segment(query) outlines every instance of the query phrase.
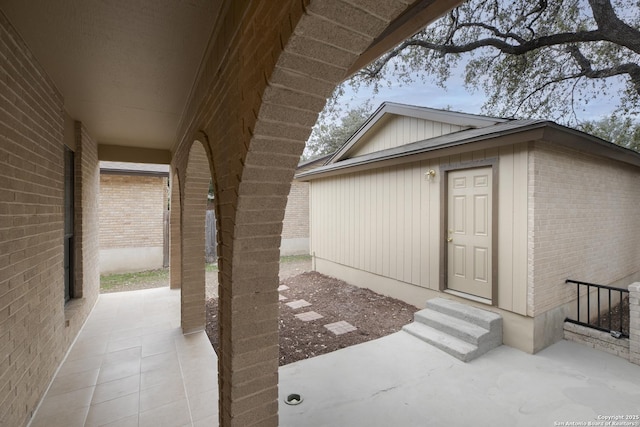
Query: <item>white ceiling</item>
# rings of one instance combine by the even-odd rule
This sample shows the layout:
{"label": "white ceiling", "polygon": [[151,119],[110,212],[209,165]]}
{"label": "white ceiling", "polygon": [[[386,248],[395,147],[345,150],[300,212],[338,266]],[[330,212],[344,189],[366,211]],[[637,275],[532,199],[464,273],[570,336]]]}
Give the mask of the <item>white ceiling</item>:
{"label": "white ceiling", "polygon": [[0,8],[16,28],[63,95],[66,110],[73,119],[81,120],[98,143],[149,148],[169,149],[175,140],[178,126],[220,7],[222,0],[0,0]]}

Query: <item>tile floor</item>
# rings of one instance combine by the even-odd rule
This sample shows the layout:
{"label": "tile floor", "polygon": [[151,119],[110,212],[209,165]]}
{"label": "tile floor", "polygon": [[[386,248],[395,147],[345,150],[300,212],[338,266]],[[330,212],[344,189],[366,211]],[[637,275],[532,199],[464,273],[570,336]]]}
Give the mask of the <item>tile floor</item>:
{"label": "tile floor", "polygon": [[166,288],[109,294],[102,294],[31,422],[30,427],[117,426],[209,426],[218,424],[217,358],[204,332],[183,336],[180,327],[179,306],[180,302],[179,291]]}

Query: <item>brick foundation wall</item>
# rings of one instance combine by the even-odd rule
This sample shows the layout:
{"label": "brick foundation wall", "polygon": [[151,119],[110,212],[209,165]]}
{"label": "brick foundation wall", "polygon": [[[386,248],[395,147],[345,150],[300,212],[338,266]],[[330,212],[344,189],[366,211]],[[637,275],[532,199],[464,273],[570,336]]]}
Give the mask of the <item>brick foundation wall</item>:
{"label": "brick foundation wall", "polygon": [[154,247],[163,246],[163,218],[167,189],[167,178],[158,176],[124,175],[106,174],[102,173],[100,177],[100,249],[135,247]]}
{"label": "brick foundation wall", "polygon": [[535,143],[530,157],[529,208],[529,270],[528,315],[536,316],[559,307],[575,299],[576,287],[564,284],[565,279],[571,279],[603,284],[609,284],[632,275],[640,269],[640,253],[637,249],[637,243],[640,239],[640,218],[637,214],[637,209],[640,204],[640,168],[544,143]]}
{"label": "brick foundation wall", "polygon": [[629,339],[617,339],[613,337],[608,333],[576,324],[565,322],[564,327],[564,338],[569,341],[577,342],[586,345],[595,349],[609,353],[625,359],[629,360]]}

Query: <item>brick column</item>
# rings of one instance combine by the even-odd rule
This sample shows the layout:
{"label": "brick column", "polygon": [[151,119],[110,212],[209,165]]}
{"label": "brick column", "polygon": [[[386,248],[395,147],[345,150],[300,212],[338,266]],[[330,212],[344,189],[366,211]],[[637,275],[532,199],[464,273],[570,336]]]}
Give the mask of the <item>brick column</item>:
{"label": "brick column", "polygon": [[629,285],[629,290],[630,328],[629,334],[630,338],[629,359],[631,363],[640,365],[640,281]]}
{"label": "brick column", "polygon": [[181,281],[181,322],[183,333],[189,333],[203,330],[205,325],[205,227],[206,207],[210,176],[209,164],[206,151],[200,142],[195,141],[190,150],[184,184],[183,196],[181,206]]}

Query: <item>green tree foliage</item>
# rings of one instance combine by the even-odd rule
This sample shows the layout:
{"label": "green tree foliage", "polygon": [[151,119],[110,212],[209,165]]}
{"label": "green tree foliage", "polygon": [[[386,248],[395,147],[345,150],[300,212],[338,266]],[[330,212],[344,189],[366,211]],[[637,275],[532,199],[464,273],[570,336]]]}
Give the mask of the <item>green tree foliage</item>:
{"label": "green tree foliage", "polygon": [[306,146],[304,157],[307,159],[335,152],[339,148],[343,145],[348,138],[354,134],[367,119],[371,112],[371,106],[367,103],[351,109],[342,114],[335,108],[326,108],[321,112],[318,120],[312,131]]}
{"label": "green tree foliage", "polygon": [[630,149],[640,152],[640,123],[634,121],[628,117],[621,117],[617,115],[613,115],[600,120],[584,122],[580,124],[579,129],[588,133]]}
{"label": "green tree foliage", "polygon": [[577,125],[579,110],[590,103],[599,102],[606,97],[619,103],[617,112],[625,117],[638,114],[640,103],[640,5],[636,0],[471,0],[464,3],[430,26],[402,43],[378,60],[356,74],[349,83],[356,88],[363,84],[377,85],[391,81],[411,82],[418,78],[431,80],[444,87],[445,83],[457,66],[465,63],[465,86],[472,91],[482,89],[489,99],[484,107],[486,113],[508,117],[546,118],[570,125]]}

